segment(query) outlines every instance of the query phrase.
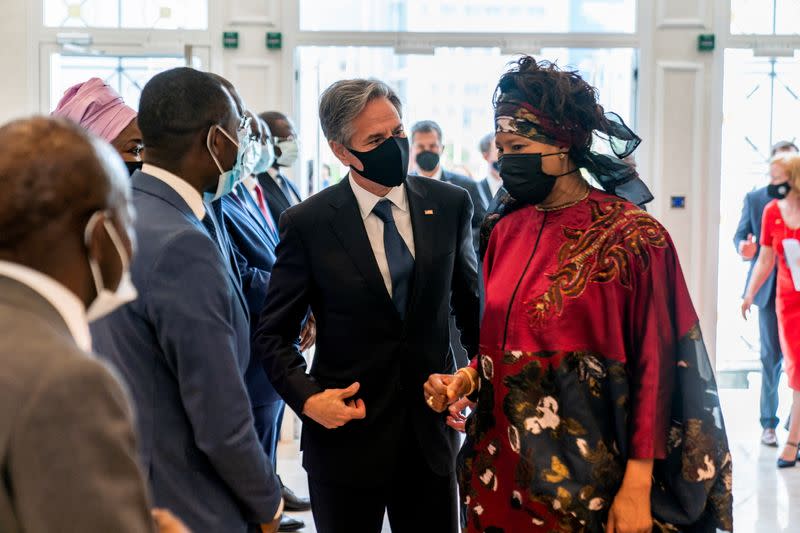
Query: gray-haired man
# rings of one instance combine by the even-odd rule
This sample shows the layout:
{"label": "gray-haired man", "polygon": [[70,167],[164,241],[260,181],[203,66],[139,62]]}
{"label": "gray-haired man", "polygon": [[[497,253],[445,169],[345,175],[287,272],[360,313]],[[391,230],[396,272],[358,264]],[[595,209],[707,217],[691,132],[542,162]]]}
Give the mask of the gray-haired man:
{"label": "gray-haired man", "polygon": [[[456,532],[457,522],[454,458],[458,442],[455,432],[445,425],[445,416],[428,409],[422,387],[428,375],[455,371],[448,330],[451,302],[469,355],[477,350],[479,306],[475,255],[471,239],[471,202],[466,190],[438,181],[408,175],[408,143],[401,119],[401,104],[396,94],[381,81],[359,79],[336,82],[321,95],[320,121],[333,153],[352,170],[348,178],[286,211],[280,219],[281,235],[266,304],[255,340],[273,385],[295,411],[305,417],[302,442],[315,522],[320,533],[380,532],[386,510],[394,533],[427,531]],[[310,376],[296,342],[309,305],[318,321],[317,349]]]}

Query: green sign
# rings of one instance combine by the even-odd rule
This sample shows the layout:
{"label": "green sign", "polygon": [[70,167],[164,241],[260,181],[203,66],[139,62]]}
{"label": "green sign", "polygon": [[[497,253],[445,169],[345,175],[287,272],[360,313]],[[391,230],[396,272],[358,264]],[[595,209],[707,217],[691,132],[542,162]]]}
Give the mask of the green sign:
{"label": "green sign", "polygon": [[282,34],[279,32],[269,32],[266,36],[266,45],[267,49],[274,50],[280,50],[282,47]]}
{"label": "green sign", "polygon": [[239,36],[238,32],[223,32],[223,47],[226,49],[237,49],[239,45]]}
{"label": "green sign", "polygon": [[715,34],[702,34],[698,36],[698,51],[703,52],[709,52],[715,49]]}

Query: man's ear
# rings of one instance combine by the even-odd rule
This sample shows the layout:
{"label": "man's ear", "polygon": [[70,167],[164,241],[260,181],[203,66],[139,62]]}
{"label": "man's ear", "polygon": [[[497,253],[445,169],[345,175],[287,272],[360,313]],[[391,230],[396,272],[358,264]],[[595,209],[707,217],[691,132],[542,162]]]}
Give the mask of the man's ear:
{"label": "man's ear", "polygon": [[351,166],[360,172],[364,167],[360,160],[353,155],[344,145],[335,141],[329,141],[329,146],[336,157],[344,165],[349,167]]}

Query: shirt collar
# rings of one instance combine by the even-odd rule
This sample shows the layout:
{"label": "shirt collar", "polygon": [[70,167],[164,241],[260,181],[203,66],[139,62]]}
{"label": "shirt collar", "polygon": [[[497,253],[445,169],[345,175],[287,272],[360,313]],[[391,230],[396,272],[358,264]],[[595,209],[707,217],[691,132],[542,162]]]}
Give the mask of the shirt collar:
{"label": "shirt collar", "polygon": [[372,212],[376,204],[381,200],[386,199],[390,201],[397,207],[403,211],[408,211],[408,202],[406,193],[405,184],[391,188],[388,194],[384,197],[378,196],[366,190],[357,184],[351,174],[348,179],[358,204],[362,219],[366,219]]}
{"label": "shirt collar", "polygon": [[170,172],[156,166],[148,164],[144,164],[142,168],[142,172],[150,175],[162,181],[172,188],[187,204],[197,218],[201,220],[205,217],[206,211],[202,196],[196,189],[183,179]]}
{"label": "shirt collar", "polygon": [[49,302],[56,310],[64,321],[71,335],[79,348],[86,352],[90,352],[92,343],[85,306],[75,294],[66,287],[54,279],[40,272],[20,264],[6,261],[0,261],[0,274],[21,283],[33,290]]}
{"label": "shirt collar", "polygon": [[435,173],[430,177],[431,179],[440,180],[442,179],[443,171],[442,167],[440,164],[439,166]]}
{"label": "shirt collar", "polygon": [[243,180],[243,183],[247,190],[251,192],[255,190],[259,183],[256,177],[252,175],[249,176]]}

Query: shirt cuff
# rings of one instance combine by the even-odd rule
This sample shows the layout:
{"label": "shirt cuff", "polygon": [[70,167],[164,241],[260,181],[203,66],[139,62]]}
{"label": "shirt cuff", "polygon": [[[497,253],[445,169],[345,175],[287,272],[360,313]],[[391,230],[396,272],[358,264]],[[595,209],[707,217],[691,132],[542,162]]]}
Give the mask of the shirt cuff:
{"label": "shirt cuff", "polygon": [[283,513],[285,503],[283,498],[281,498],[279,506],[276,514],[273,520],[276,520],[280,518]]}

